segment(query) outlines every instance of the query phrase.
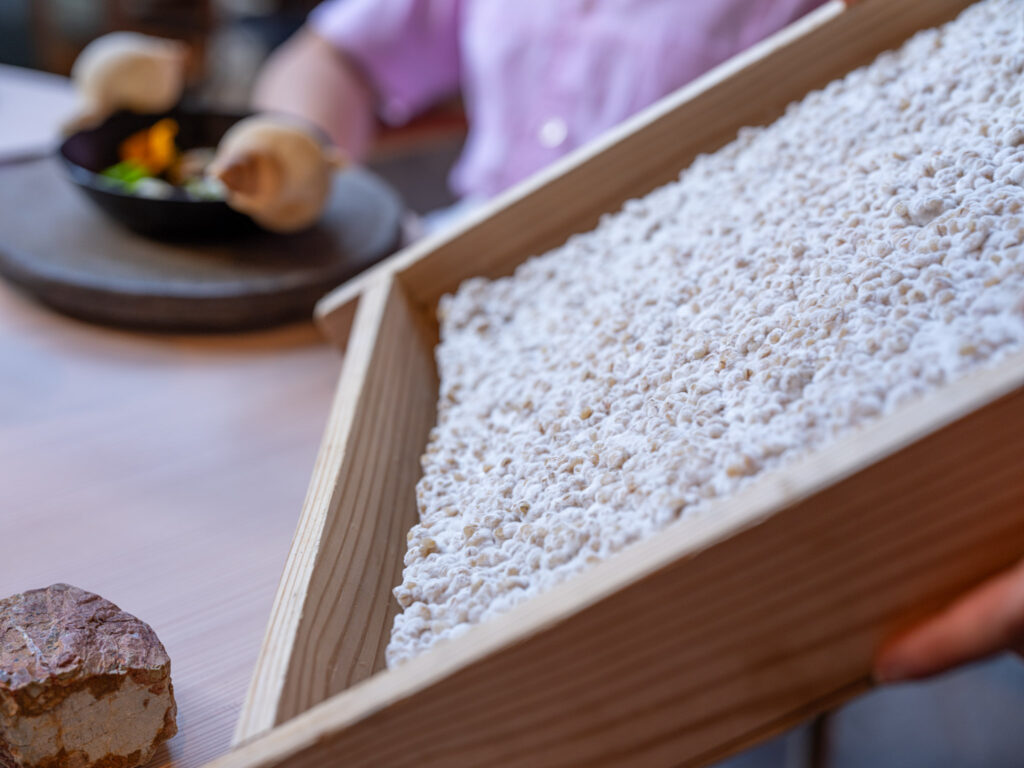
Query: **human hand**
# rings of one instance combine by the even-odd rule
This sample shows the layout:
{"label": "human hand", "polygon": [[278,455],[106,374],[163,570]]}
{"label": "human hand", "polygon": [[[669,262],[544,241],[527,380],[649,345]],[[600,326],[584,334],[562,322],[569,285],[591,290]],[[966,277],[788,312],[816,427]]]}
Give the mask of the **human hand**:
{"label": "human hand", "polygon": [[1024,559],[1017,565],[984,583],[957,600],[944,610],[886,644],[876,657],[874,669],[875,679],[884,683],[923,678],[1009,649],[1024,654]]}

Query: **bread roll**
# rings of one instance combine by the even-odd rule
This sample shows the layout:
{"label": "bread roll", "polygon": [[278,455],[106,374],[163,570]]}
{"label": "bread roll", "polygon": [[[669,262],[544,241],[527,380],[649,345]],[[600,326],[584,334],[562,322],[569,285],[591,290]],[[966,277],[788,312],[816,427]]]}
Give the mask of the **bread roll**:
{"label": "bread roll", "polygon": [[131,32],[114,32],[95,39],[85,47],[73,65],[71,76],[79,94],[81,102],[78,113],[65,127],[68,132],[96,126],[113,113],[121,109],[144,113],[162,113],[174,107],[180,99],[184,88],[188,50],[185,43]]}
{"label": "bread roll", "polygon": [[345,164],[343,157],[339,150],[322,142],[310,129],[297,119],[278,115],[258,115],[242,120],[231,128],[221,141],[209,173],[225,185],[229,205],[253,218],[261,227],[276,232],[292,232],[307,228],[319,218],[328,199],[333,173]]}
{"label": "bread roll", "polygon": [[0,766],[7,768],[132,768],[149,761],[158,746],[176,733],[176,709],[170,677],[170,658],[151,627],[101,597],[64,583],[0,599]]}

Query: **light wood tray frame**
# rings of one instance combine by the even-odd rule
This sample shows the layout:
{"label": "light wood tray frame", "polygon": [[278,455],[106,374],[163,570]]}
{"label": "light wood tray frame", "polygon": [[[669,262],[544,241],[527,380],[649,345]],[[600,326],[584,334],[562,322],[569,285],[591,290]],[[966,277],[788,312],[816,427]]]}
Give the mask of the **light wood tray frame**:
{"label": "light wood tray frame", "polygon": [[416,518],[414,495],[421,453],[435,417],[437,382],[433,354],[436,300],[468,277],[506,275],[524,260],[593,227],[601,215],[675,177],[697,155],[727,143],[740,127],[772,121],[792,101],[897,45],[917,31],[953,19],[971,0],[867,0],[852,6],[836,1],[726,64],[504,196],[456,231],[407,249],[324,299],[317,312],[322,327],[346,354],[342,376],[232,753],[213,764],[218,768],[286,766],[446,766],[705,765],[868,689],[870,660],[883,638],[1024,554],[1024,357],[961,381],[785,471],[768,475],[700,520],[684,520],[509,613],[394,670],[383,671],[383,652],[397,606],[389,591],[400,579],[406,532]]}

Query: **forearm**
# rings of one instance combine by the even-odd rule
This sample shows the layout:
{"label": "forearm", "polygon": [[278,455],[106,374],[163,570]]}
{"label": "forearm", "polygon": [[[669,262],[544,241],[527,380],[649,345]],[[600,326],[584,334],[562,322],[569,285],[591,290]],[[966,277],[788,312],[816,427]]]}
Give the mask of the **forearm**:
{"label": "forearm", "polygon": [[308,29],[303,29],[272,54],[258,77],[253,94],[253,104],[257,109],[292,113],[309,120],[327,132],[335,142],[357,161],[365,157],[374,136],[373,94],[356,68],[339,52],[327,42]]}

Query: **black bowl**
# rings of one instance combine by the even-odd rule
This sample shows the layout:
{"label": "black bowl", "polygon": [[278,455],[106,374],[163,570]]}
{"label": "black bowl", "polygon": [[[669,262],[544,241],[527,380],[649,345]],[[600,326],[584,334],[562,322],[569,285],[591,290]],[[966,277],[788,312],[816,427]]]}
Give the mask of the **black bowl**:
{"label": "black bowl", "polygon": [[203,240],[220,239],[256,228],[250,218],[236,211],[222,201],[206,201],[190,198],[180,189],[172,197],[158,199],[135,196],[112,187],[99,173],[119,161],[118,148],[123,139],[167,116],[176,120],[179,126],[176,144],[183,150],[204,147],[215,147],[228,129],[247,114],[204,112],[180,108],[161,115],[142,115],[124,112],[115,114],[98,127],[73,134],[64,141],[59,150],[71,180],[105,213],[129,229],[152,238]]}

